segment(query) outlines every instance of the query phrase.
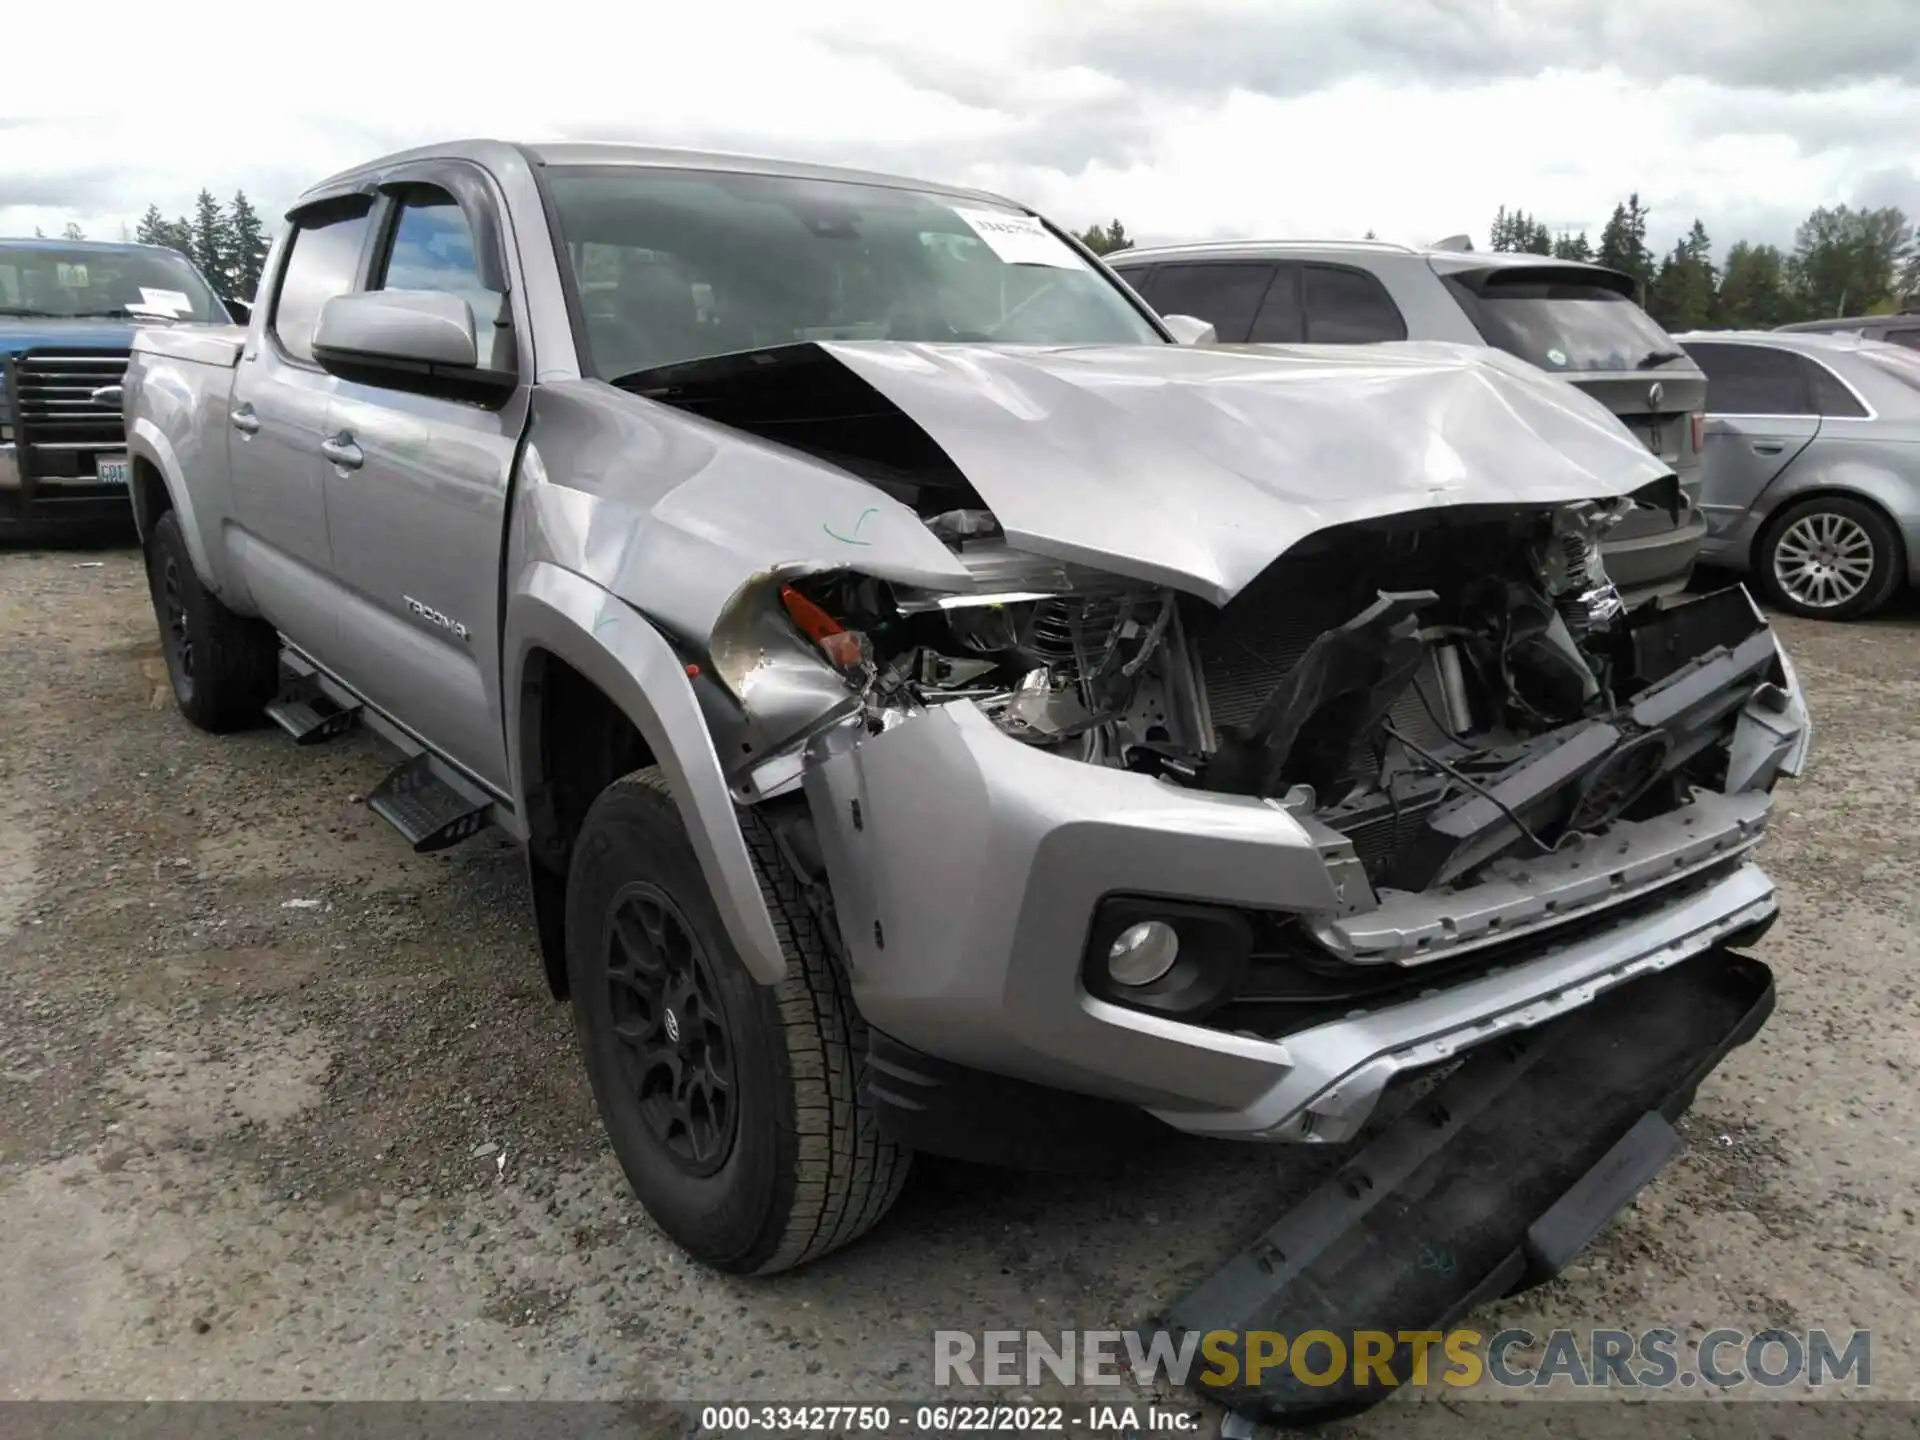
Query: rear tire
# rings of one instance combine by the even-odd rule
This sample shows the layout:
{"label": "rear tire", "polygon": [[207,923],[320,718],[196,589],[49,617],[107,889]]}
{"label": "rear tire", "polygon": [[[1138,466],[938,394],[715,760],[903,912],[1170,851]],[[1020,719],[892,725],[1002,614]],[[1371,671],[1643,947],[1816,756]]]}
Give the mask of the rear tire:
{"label": "rear tire", "polygon": [[1871,504],[1844,496],[1817,496],[1787,507],[1770,520],[1755,549],[1754,572],[1764,594],[1776,607],[1798,616],[1837,621],[1863,618],[1882,608],[1897,588],[1904,568],[1899,536],[1887,517]]}
{"label": "rear tire", "polygon": [[772,987],[753,980],[726,934],[664,777],[651,767],[617,781],[599,796],[586,817],[569,869],[566,924],[568,976],[579,1041],[606,1133],[636,1195],[659,1226],[693,1257],[724,1272],[768,1274],[806,1263],[862,1235],[890,1209],[907,1175],[911,1153],[883,1140],[859,1089],[867,1036],[826,936],[756,816],[742,814],[748,845],[788,963],[786,978]]}
{"label": "rear tire", "polygon": [[167,510],[154,525],[145,548],[149,584],[168,672],[179,709],[195,726],[215,734],[234,731],[257,725],[277,686],[279,645],[276,631],[264,621],[237,615],[206,589],[196,572],[175,512]]}

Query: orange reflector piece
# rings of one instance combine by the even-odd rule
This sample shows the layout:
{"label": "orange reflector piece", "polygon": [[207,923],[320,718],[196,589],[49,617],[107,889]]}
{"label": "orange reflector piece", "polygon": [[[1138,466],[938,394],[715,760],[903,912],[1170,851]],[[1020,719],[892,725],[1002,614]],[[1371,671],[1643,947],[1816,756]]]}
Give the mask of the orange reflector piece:
{"label": "orange reflector piece", "polygon": [[783,585],[780,590],[783,604],[796,624],[813,641],[820,642],[833,635],[844,633],[844,628],[820,607],[790,585]]}
{"label": "orange reflector piece", "polygon": [[818,605],[789,585],[782,585],[781,591],[782,602],[795,623],[820,649],[833,664],[842,669],[852,669],[861,663],[863,656],[862,637],[856,632],[848,631]]}

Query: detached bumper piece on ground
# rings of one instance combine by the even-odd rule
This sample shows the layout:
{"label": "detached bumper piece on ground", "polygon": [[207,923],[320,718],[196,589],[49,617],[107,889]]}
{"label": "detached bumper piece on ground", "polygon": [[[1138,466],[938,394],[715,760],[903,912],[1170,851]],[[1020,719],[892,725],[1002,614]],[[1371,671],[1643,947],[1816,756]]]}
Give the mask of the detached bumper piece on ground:
{"label": "detached bumper piece on ground", "polygon": [[[1175,1334],[1329,1331],[1337,1336],[1443,1330],[1479,1303],[1532,1287],[1558,1273],[1685,1144],[1674,1128],[1706,1075],[1765,1024],[1775,1002],[1771,971],[1743,954],[1722,947],[1617,990],[1558,1022],[1479,1049],[1254,1243],[1171,1308],[1166,1321]],[[1413,1373],[1413,1348],[1402,1343],[1388,1364],[1395,1385],[1357,1382],[1352,1369],[1324,1385],[1305,1384],[1287,1367],[1264,1371],[1258,1383],[1208,1392],[1236,1412],[1265,1423],[1308,1424],[1357,1412],[1381,1401]]]}

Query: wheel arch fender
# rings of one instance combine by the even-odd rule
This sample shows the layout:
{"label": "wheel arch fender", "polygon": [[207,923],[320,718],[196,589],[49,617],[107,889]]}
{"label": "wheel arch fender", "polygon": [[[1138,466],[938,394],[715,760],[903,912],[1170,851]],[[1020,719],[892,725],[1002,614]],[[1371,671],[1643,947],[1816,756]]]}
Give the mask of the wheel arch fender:
{"label": "wheel arch fender", "polygon": [[529,796],[540,784],[541,755],[527,740],[532,733],[526,713],[528,668],[541,650],[565,662],[602,692],[637,730],[666,779],[724,926],[741,960],[757,981],[772,985],[786,976],[787,963],[717,752],[682,662],[662,635],[643,615],[588,579],[547,562],[535,562],[516,580],[506,606],[505,630],[507,726],[516,810],[530,817]]}
{"label": "wheel arch fender", "polygon": [[129,456],[136,465],[149,467],[168,498],[166,507],[150,505],[144,487],[137,483],[133,486],[132,507],[138,535],[144,545],[163,508],[169,508],[179,514],[182,533],[195,569],[202,582],[218,593],[219,578],[210,562],[190,487],[185,483],[180,459],[170,439],[150,418],[140,417],[129,427],[127,437]]}
{"label": "wheel arch fender", "polygon": [[1756,564],[1758,549],[1780,512],[1808,499],[1845,498],[1871,505],[1887,521],[1902,542],[1901,559],[1905,576],[1920,574],[1920,526],[1901,522],[1902,511],[1911,508],[1915,494],[1920,490],[1920,475],[1906,478],[1878,464],[1852,458],[1805,469],[1790,464],[1765,490],[1754,506],[1758,520],[1754,533]]}

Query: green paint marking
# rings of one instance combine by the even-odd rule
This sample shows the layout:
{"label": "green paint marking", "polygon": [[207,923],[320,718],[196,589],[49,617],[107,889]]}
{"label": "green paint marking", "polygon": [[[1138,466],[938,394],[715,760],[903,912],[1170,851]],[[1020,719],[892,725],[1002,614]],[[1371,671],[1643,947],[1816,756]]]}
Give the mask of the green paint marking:
{"label": "green paint marking", "polygon": [[861,512],[854,526],[852,535],[841,535],[823,520],[822,529],[830,537],[848,544],[869,546],[872,542],[857,538],[868,519],[877,512],[877,508],[869,507]]}

